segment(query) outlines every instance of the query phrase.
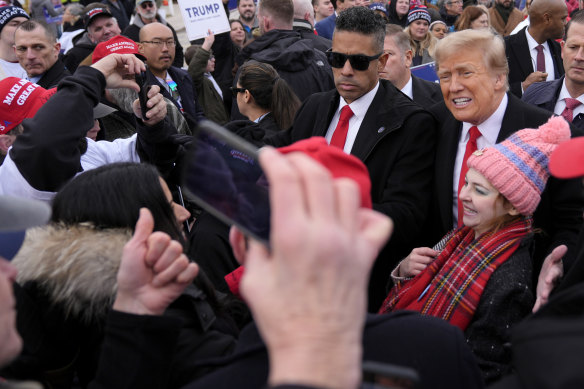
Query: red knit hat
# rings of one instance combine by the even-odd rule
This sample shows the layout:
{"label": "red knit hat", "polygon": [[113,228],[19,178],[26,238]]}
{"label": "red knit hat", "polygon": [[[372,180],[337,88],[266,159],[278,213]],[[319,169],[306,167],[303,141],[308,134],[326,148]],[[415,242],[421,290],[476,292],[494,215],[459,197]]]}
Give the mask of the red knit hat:
{"label": "red knit hat", "polygon": [[133,54],[140,58],[140,59],[145,60],[145,57],[140,54],[138,50],[138,45],[132,40],[121,35],[113,37],[107,41],[99,43],[94,50],[92,57],[92,63],[95,63],[110,54],[116,53],[119,54]]}
{"label": "red knit hat", "polygon": [[15,77],[9,77],[0,81],[0,135],[5,134],[21,123],[24,119],[33,117],[41,106],[56,92],[56,88],[47,90],[38,85],[26,80]]}
{"label": "red knit hat", "polygon": [[361,196],[361,206],[365,208],[372,208],[370,175],[366,167],[361,160],[351,154],[347,154],[341,149],[337,147],[330,147],[325,138],[321,137],[311,137],[311,138],[299,141],[288,146],[277,149],[284,154],[295,152],[302,152],[315,160],[325,166],[335,179],[343,177],[352,179],[359,185]]}

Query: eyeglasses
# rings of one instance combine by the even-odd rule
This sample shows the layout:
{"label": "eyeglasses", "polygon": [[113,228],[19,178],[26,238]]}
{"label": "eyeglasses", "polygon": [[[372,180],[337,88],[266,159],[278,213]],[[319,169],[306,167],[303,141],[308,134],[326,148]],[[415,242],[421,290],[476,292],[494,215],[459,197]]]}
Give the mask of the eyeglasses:
{"label": "eyeglasses", "polygon": [[165,44],[168,48],[175,47],[176,43],[176,41],[172,39],[170,39],[166,41],[159,40],[147,41],[142,41],[139,43],[146,43],[155,45],[161,48],[161,46],[162,48]]}
{"label": "eyeglasses", "polygon": [[146,2],[142,2],[140,5],[142,9],[153,8],[154,8],[154,3],[150,1],[144,1]]}
{"label": "eyeglasses", "polygon": [[335,68],[343,68],[348,59],[350,64],[354,70],[363,71],[367,70],[371,61],[379,58],[383,53],[383,52],[377,54],[373,56],[368,56],[359,54],[351,55],[347,55],[342,53],[334,52],[329,49],[326,52],[327,58],[330,65]]}
{"label": "eyeglasses", "polygon": [[237,94],[239,93],[243,93],[247,90],[246,88],[230,87],[230,89],[234,98],[237,98]]}

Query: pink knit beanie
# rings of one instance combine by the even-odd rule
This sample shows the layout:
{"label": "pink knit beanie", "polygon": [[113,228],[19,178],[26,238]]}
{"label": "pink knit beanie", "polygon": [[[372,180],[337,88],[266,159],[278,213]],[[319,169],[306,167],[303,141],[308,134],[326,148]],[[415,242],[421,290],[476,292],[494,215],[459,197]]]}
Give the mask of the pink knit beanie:
{"label": "pink knit beanie", "polygon": [[548,163],[549,157],[558,144],[570,139],[570,133],[569,124],[561,117],[553,117],[537,129],[526,129],[518,131],[502,142],[491,147],[476,151],[468,159],[467,163],[469,168],[473,168],[480,173],[523,215],[529,215],[533,213],[539,203],[541,194],[549,176]]}

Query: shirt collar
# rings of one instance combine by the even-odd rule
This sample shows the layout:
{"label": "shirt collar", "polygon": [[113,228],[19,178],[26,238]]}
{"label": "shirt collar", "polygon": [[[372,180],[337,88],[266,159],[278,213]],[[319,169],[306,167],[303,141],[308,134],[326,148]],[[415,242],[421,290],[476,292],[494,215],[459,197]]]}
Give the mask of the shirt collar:
{"label": "shirt collar", "polygon": [[[572,98],[572,97],[568,91],[566,85],[566,84],[565,77],[562,83],[562,87],[559,94],[558,99],[559,100],[564,100],[567,98]],[[578,96],[575,98],[584,104],[584,93],[583,95]]]}
{"label": "shirt collar", "polygon": [[[526,29],[526,36],[530,52],[536,48],[539,44],[529,33],[528,29]],[[544,48],[544,51],[549,51],[547,41],[541,44]]]}
{"label": "shirt collar", "polygon": [[[503,98],[495,112],[483,122],[477,125],[477,126],[483,137],[487,140],[488,144],[493,145],[497,143],[497,139],[501,128],[501,124],[508,104],[508,98],[507,94],[504,94]],[[463,124],[461,139],[467,139],[469,131],[473,124],[465,122]]]}
{"label": "shirt collar", "polygon": [[411,99],[413,100],[413,95],[412,78],[411,75],[408,81],[405,86],[401,89],[402,94],[403,93]]}

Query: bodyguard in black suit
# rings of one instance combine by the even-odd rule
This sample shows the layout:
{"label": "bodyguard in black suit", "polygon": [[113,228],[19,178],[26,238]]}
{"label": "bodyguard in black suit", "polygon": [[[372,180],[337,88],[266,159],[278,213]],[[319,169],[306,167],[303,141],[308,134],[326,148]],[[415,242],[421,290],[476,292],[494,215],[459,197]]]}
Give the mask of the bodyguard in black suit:
{"label": "bodyguard in black suit", "polygon": [[[386,295],[386,286],[391,269],[403,255],[411,250],[413,242],[424,222],[431,197],[430,192],[435,139],[435,121],[430,114],[405,96],[386,80],[378,80],[378,73],[384,66],[388,55],[383,52],[383,42],[377,39],[380,33],[382,37],[386,25],[380,17],[366,7],[354,7],[343,12],[338,18],[332,46],[333,53],[329,58],[334,73],[336,90],[314,94],[306,100],[297,113],[293,127],[271,142],[280,146],[313,136],[326,136],[329,142],[338,130],[339,110],[347,104],[356,111],[350,122],[344,149],[362,160],[369,170],[372,183],[371,194],[374,208],[393,219],[395,227],[390,243],[378,258],[373,270],[369,288],[369,311],[376,311]],[[346,54],[368,56],[363,59],[342,57]],[[366,67],[362,70],[354,69],[361,65]]]}
{"label": "bodyguard in black suit", "polygon": [[[502,53],[504,48],[500,39],[488,32],[467,30],[453,34],[440,42],[436,52],[437,68],[445,101],[432,108],[440,124],[436,154],[434,189],[435,200],[428,229],[430,239],[427,244],[432,245],[455,226],[454,211],[454,182],[459,177],[455,164],[458,155],[461,161],[468,140],[460,138],[464,128],[468,128],[469,124],[477,126],[482,135],[477,139],[478,149],[490,144],[488,137],[495,138],[495,143],[499,143],[513,133],[524,128],[536,128],[548,120],[551,113],[525,103],[506,91],[506,76]],[[584,206],[580,181],[563,181],[551,178],[548,182],[534,216],[535,227],[542,230],[536,240],[535,269],[538,269],[547,253],[562,243],[568,246],[568,257],[564,258],[565,267],[569,267],[582,221],[582,210]]]}
{"label": "bodyguard in black suit", "polygon": [[385,66],[379,74],[380,77],[388,80],[410,98],[423,107],[428,108],[438,102],[443,100],[442,93],[439,84],[427,81],[412,75],[410,68],[412,61],[413,53],[410,45],[408,36],[399,25],[389,24],[386,27],[386,33],[384,43],[384,51],[389,55]]}
{"label": "bodyguard in black suit", "polygon": [[[556,79],[565,74],[561,58],[561,45],[554,40],[563,38],[566,17],[568,16],[566,4],[563,0],[543,0],[534,3],[529,12],[530,20],[530,25],[519,32],[505,38],[505,50],[509,68],[509,83],[511,92],[520,98],[524,91],[533,83]],[[526,33],[530,35],[537,44],[544,45],[544,54],[548,59],[551,55],[553,66],[553,72],[546,66],[546,72],[536,71],[536,63],[532,58]]]}

